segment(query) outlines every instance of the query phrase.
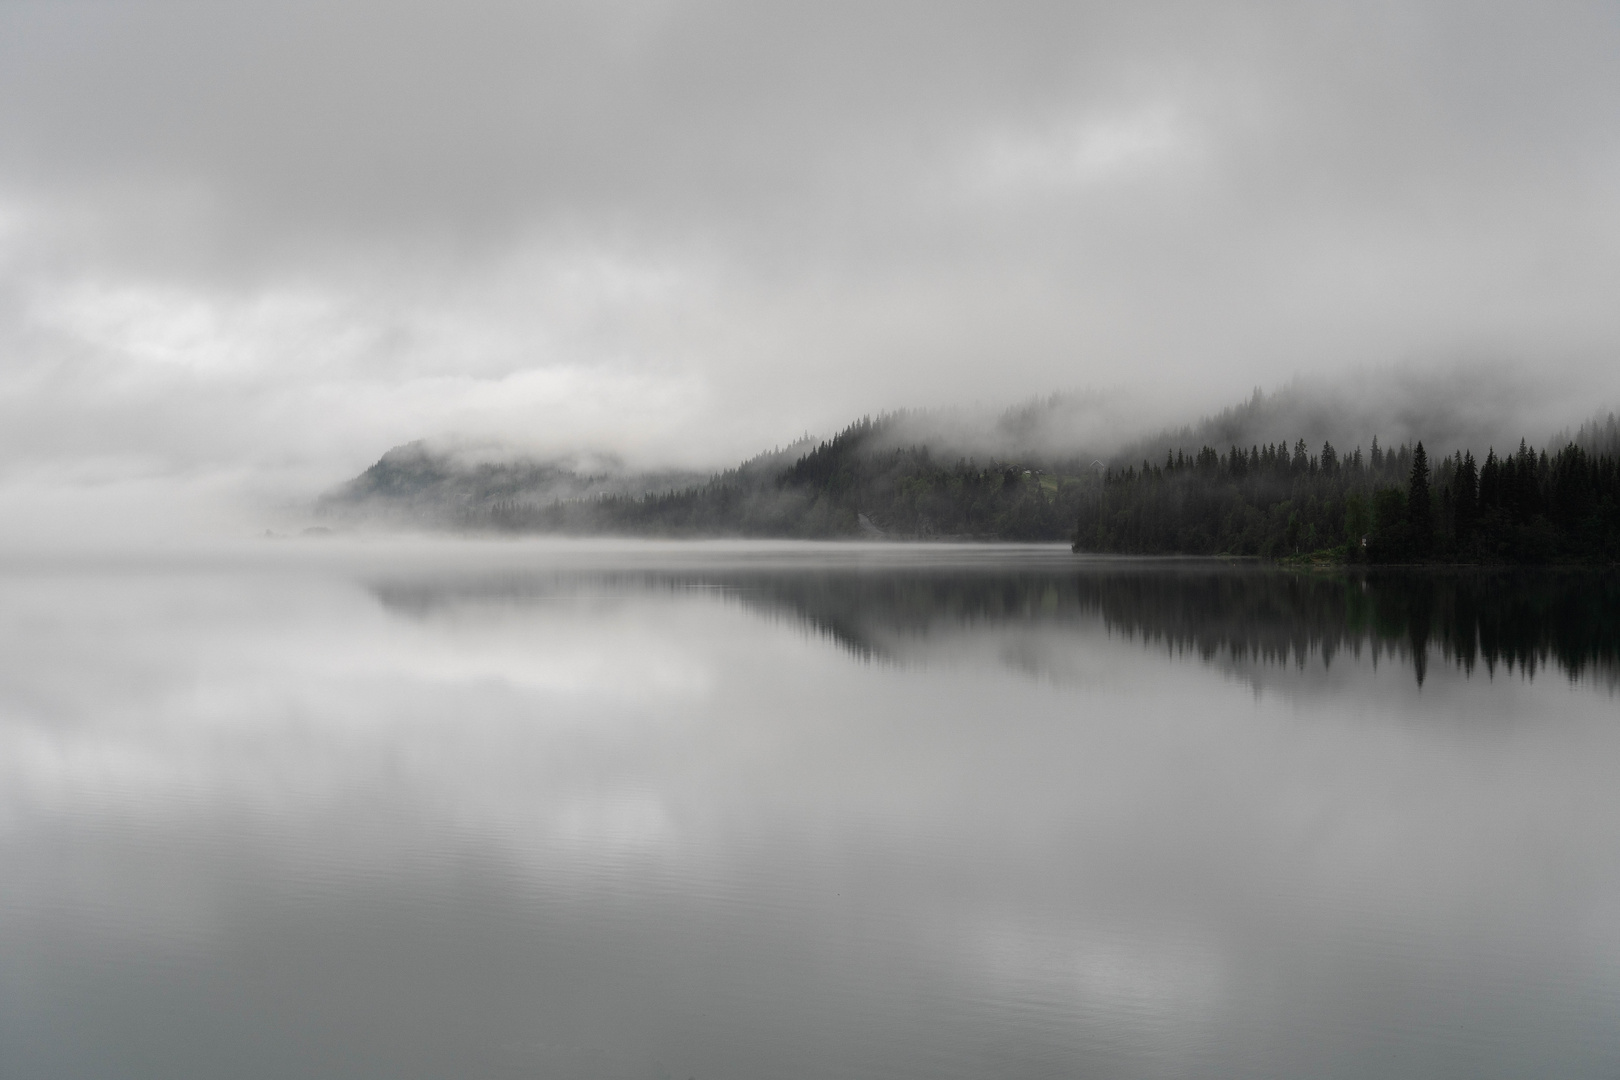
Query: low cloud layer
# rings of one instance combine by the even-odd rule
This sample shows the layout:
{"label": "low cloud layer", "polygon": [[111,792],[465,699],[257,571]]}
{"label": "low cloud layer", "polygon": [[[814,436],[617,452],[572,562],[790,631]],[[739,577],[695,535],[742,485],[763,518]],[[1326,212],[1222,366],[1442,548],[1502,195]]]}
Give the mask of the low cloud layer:
{"label": "low cloud layer", "polygon": [[1298,376],[1354,381],[1356,371],[1493,365],[1538,388],[1534,422],[1572,423],[1619,400],[1620,84],[1612,78],[1620,21],[1606,4],[741,4],[647,1],[600,4],[9,3],[0,17],[0,489],[140,483],[294,499],[354,473],[391,445],[434,435],[504,441],[535,450],[612,452],[646,464],[709,466],[885,408],[1014,404],[1057,389],[1125,402],[1148,423],[1182,422]]}

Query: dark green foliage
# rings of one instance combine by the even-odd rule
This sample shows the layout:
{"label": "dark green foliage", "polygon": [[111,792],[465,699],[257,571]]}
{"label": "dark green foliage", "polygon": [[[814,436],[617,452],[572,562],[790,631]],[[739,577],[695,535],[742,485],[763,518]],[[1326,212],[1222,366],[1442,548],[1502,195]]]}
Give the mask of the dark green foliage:
{"label": "dark green foliage", "polygon": [[1407,516],[1410,533],[1411,555],[1422,560],[1431,555],[1435,546],[1433,500],[1429,484],[1430,470],[1424,445],[1419,440],[1413,454],[1413,463],[1409,480],[1407,504]]}
{"label": "dark green foliage", "polygon": [[1183,451],[1168,455],[1164,465],[1109,470],[1100,490],[1083,502],[1076,519],[1075,550],[1143,554],[1181,554],[1283,557],[1327,550],[1355,563],[1613,561],[1620,559],[1620,457],[1595,455],[1572,443],[1551,456],[1522,444],[1516,452],[1499,458],[1491,450],[1480,468],[1471,453],[1444,458],[1433,468],[1423,444],[1384,452],[1374,439],[1371,452],[1342,455],[1326,444],[1317,458],[1307,454],[1303,441],[1220,453],[1206,446],[1190,459]]}

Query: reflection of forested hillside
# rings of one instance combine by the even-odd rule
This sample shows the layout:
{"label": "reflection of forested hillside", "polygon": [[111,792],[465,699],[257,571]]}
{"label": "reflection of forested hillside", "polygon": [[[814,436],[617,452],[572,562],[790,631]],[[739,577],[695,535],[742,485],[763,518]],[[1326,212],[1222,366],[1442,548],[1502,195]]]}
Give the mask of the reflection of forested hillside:
{"label": "reflection of forested hillside", "polygon": [[1258,570],[1152,570],[1049,573],[800,576],[736,585],[744,599],[790,608],[858,652],[872,653],[880,631],[917,634],[941,623],[991,627],[1019,621],[1100,618],[1110,629],[1205,657],[1274,664],[1331,663],[1337,654],[1372,648],[1393,653],[1413,663],[1420,682],[1432,657],[1473,670],[1536,672],[1552,663],[1573,678],[1589,672],[1620,673],[1620,577],[1599,574],[1395,573],[1326,577]]}
{"label": "reflection of forested hillside", "polygon": [[480,598],[508,602],[578,591],[706,591],[728,596],[755,610],[799,620],[860,656],[881,658],[896,638],[924,641],[936,631],[1100,620],[1107,628],[1174,651],[1194,651],[1206,660],[1265,665],[1331,664],[1341,654],[1389,654],[1411,664],[1420,684],[1432,662],[1453,663],[1467,673],[1507,671],[1533,675],[1551,664],[1573,679],[1589,674],[1611,683],[1620,678],[1620,576],[1595,572],[1394,572],[1325,576],[1257,569],[1136,564],[1121,567],[889,569],[772,568],[596,573],[581,576],[519,577],[434,585],[394,583],[376,587],[379,598],[395,609],[428,610],[443,604]]}
{"label": "reflection of forested hillside", "polygon": [[1127,575],[1080,584],[1109,625],[1176,648],[1193,648],[1204,656],[1300,665],[1313,656],[1329,664],[1337,653],[1370,647],[1393,652],[1412,662],[1419,682],[1434,655],[1471,673],[1477,668],[1533,673],[1553,663],[1573,678],[1591,672],[1620,672],[1620,578],[1594,574],[1429,574],[1414,572],[1328,578],[1289,574]]}

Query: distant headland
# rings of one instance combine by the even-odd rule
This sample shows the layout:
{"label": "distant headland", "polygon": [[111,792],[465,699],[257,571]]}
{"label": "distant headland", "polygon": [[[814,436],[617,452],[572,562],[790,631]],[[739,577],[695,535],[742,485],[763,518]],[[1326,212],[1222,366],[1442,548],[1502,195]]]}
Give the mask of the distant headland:
{"label": "distant headland", "polygon": [[[633,471],[612,460],[473,460],[420,442],[398,447],[317,503],[317,515],[330,524],[447,529],[491,533],[617,534],[680,537],[886,538],[1069,542],[1076,552],[1247,557],[1351,563],[1612,563],[1620,560],[1620,425],[1610,413],[1540,449],[1521,438],[1515,450],[1453,445],[1443,450],[1419,438],[1385,449],[1376,437],[1343,449],[1321,435],[1328,410],[1256,393],[1250,400],[1192,426],[1140,439],[1111,451],[1052,436],[1063,403],[1056,396],[1004,414],[993,431],[957,439],[936,413],[900,412],[859,419],[828,440],[801,439],[716,473]],[[1322,440],[1262,441],[1255,434],[1292,420]]]}

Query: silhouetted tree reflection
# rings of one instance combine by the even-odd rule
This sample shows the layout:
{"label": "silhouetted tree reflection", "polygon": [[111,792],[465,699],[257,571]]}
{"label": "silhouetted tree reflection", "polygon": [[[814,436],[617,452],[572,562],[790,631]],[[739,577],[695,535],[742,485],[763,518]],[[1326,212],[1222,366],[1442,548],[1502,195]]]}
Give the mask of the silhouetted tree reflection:
{"label": "silhouetted tree reflection", "polygon": [[920,634],[939,624],[994,626],[1029,620],[1102,619],[1111,630],[1205,659],[1303,667],[1308,661],[1330,666],[1340,653],[1390,655],[1410,664],[1420,685],[1434,656],[1471,674],[1478,668],[1532,676],[1552,663],[1574,680],[1592,672],[1612,683],[1620,670],[1620,577],[1581,573],[1389,573],[1331,577],[1262,571],[1206,571],[1147,570],[1063,574],[812,574],[729,582],[725,587],[752,603],[791,609],[862,656],[880,655],[883,634]]}
{"label": "silhouetted tree reflection", "polygon": [[1285,574],[1141,575],[1083,578],[1077,583],[1082,607],[1095,607],[1110,626],[1214,659],[1222,653],[1236,660],[1302,665],[1312,656],[1329,666],[1338,652],[1391,652],[1410,662],[1421,685],[1432,653],[1472,675],[1480,663],[1492,675],[1499,669],[1531,675],[1554,662],[1573,680],[1595,671],[1612,682],[1620,666],[1620,580],[1609,574],[1409,573],[1330,577]]}
{"label": "silhouetted tree reflection", "polygon": [[646,571],[515,577],[430,586],[395,583],[376,586],[377,596],[396,610],[425,610],[452,599],[518,600],[587,589],[613,591],[705,591],[732,599],[756,611],[792,618],[863,659],[889,659],[894,641],[951,629],[995,629],[1024,624],[1102,621],[1108,629],[1179,654],[1193,653],[1208,662],[1302,667],[1314,662],[1329,668],[1341,654],[1393,658],[1410,665],[1420,686],[1437,660],[1465,672],[1535,674],[1553,664],[1573,681],[1589,676],[1613,688],[1620,680],[1620,575],[1596,571],[1370,571],[1333,574],[1167,564],[1110,567],[1009,569],[975,568],[759,568],[735,570]]}

